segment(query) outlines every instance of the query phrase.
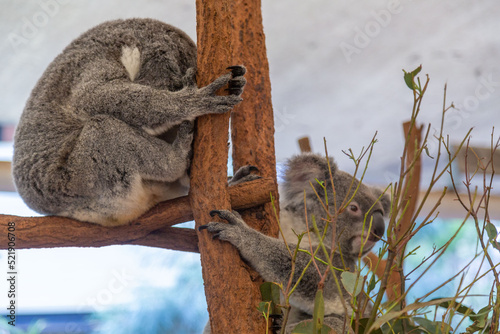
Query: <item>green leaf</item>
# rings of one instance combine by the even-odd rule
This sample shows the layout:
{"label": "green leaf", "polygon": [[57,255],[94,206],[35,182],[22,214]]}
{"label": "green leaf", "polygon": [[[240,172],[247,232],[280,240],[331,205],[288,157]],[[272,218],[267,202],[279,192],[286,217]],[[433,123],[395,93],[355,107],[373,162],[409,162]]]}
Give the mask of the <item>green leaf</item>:
{"label": "green leaf", "polygon": [[[271,310],[270,314],[274,315],[279,314],[281,314],[281,310],[279,306],[278,306],[280,302],[280,287],[276,283],[270,282],[266,282],[262,284],[261,284],[260,288],[262,299],[265,302],[271,302],[272,304]],[[267,313],[267,308],[266,311]]]}
{"label": "green leaf", "polygon": [[440,323],[426,319],[427,318],[417,317],[413,317],[412,320],[413,320],[418,324],[426,331],[431,334],[441,334]]}
{"label": "green leaf", "polygon": [[455,311],[464,315],[473,315],[475,314],[473,310],[461,304],[454,301],[446,301],[441,303],[437,306],[447,309],[448,309],[453,302],[453,308]]}
{"label": "green leaf", "polygon": [[321,329],[323,325],[324,315],[324,304],[323,291],[322,289],[318,289],[316,293],[315,300],[313,316],[313,333],[317,333],[321,331],[318,330]]}
{"label": "green leaf", "polygon": [[[365,334],[366,332],[366,326],[369,320],[369,318],[363,318],[358,321],[358,334]],[[376,330],[371,332],[371,334],[383,334],[383,332],[380,328]],[[352,328],[355,332],[356,328],[356,324],[354,321],[352,324]]]}
{"label": "green leaf", "polygon": [[375,274],[374,276],[373,274],[367,286],[367,293],[370,293],[375,288],[376,284]]}
{"label": "green leaf", "polygon": [[[259,304],[257,308],[258,311],[263,314],[267,314],[267,313],[269,309],[269,304],[272,303],[267,301],[265,302],[259,302]],[[272,308],[271,309],[272,311]]]}
{"label": "green leaf", "polygon": [[[419,334],[426,333],[426,331],[419,327],[414,326],[412,322],[409,321],[409,319],[402,317],[404,318],[399,318],[388,322],[381,326],[378,330],[382,330],[382,333],[387,334],[402,333],[406,333]],[[369,332],[374,334],[374,331]]]}
{"label": "green leaf", "polygon": [[362,289],[362,283],[359,279],[359,277],[357,273],[350,272],[348,271],[344,271],[341,275],[341,281],[344,287],[349,294],[353,297],[357,296],[361,291]]}
{"label": "green leaf", "polygon": [[415,90],[418,88],[414,81],[414,79],[422,69],[422,65],[421,65],[411,72],[407,72],[404,70],[403,69],[404,75],[404,80],[407,85],[411,90]]}
{"label": "green leaf", "polygon": [[492,240],[496,240],[498,233],[496,228],[491,222],[487,222],[486,227],[485,227],[490,241]]}
{"label": "green leaf", "polygon": [[428,148],[426,144],[423,148],[426,154],[429,158],[433,159],[435,158],[431,156]]}
{"label": "green leaf", "polygon": [[496,241],[498,234],[496,227],[491,222],[487,222],[486,226],[485,227],[490,242],[493,246],[495,248],[499,250],[500,250],[500,244]]}
{"label": "green leaf", "polygon": [[470,315],[469,317],[474,323],[474,325],[478,327],[483,328],[487,325],[487,321],[489,317],[489,313],[492,307],[491,305],[490,305],[483,308],[476,313],[478,314]]}
{"label": "green leaf", "polygon": [[[317,334],[313,332],[313,324],[314,324],[313,320],[307,320],[300,323],[292,330],[292,334]],[[328,326],[324,325],[321,328],[320,334],[337,334],[333,329]]]}

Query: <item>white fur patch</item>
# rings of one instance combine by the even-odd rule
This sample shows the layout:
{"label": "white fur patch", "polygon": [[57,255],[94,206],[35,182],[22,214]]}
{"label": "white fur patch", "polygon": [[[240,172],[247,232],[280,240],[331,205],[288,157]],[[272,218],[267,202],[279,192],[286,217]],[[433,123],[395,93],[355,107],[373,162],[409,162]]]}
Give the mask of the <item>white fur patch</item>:
{"label": "white fur patch", "polygon": [[[167,123],[154,128],[143,126],[142,129],[147,133],[152,136],[156,136],[165,132],[171,128],[176,125],[178,125],[178,123]],[[182,120],[184,121],[194,121],[195,117],[187,117]]]}
{"label": "white fur patch", "polygon": [[131,81],[134,81],[140,69],[141,61],[141,55],[139,50],[137,47],[123,46],[122,50],[122,54],[120,59],[126,70],[128,74]]}

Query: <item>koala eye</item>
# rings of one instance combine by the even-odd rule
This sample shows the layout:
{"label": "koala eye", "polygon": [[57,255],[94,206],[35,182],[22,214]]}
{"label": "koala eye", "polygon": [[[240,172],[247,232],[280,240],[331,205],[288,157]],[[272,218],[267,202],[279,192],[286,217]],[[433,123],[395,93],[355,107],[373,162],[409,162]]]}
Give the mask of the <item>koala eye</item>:
{"label": "koala eye", "polygon": [[351,203],[348,208],[349,208],[350,211],[354,213],[358,212],[359,210],[359,208],[357,204],[355,203]]}

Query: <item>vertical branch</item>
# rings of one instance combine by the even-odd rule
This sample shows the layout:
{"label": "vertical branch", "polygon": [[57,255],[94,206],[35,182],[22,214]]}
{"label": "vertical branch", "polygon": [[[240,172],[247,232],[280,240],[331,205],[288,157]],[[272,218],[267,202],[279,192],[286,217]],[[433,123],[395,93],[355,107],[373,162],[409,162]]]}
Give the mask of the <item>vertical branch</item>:
{"label": "vertical branch", "polygon": [[[212,333],[254,333],[263,332],[264,325],[254,319],[255,309],[255,287],[236,249],[229,244],[212,239],[208,233],[198,233],[204,281]],[[209,115],[198,118],[193,147],[194,153],[191,168],[191,181],[190,199],[197,228],[213,219],[209,215],[209,211],[215,209],[230,209],[227,187],[227,150],[229,114],[223,115]],[[234,64],[231,54],[232,26],[229,0],[196,0],[197,18],[198,72],[198,87],[204,86],[226,71],[226,67]]]}
{"label": "vertical branch", "polygon": [[[276,184],[272,195],[278,199],[276,176],[276,165],[274,141],[274,121],[271,97],[271,88],[268,63],[265,44],[265,38],[263,30],[260,0],[242,0],[231,3],[231,10],[233,27],[232,50],[232,58],[236,64],[243,64],[247,69],[246,77],[247,81],[243,95],[243,102],[236,106],[231,113],[231,127],[233,167],[235,173],[241,166],[252,165],[258,167],[261,176],[273,178]],[[261,206],[243,211],[241,215],[248,225],[270,236],[278,237],[279,228],[271,202]],[[255,282],[255,291],[251,298],[253,303],[246,306],[255,310],[255,307],[261,299],[259,287],[263,281],[256,272],[248,268]],[[258,312],[254,311],[252,316],[256,324],[262,324],[261,329],[253,333],[265,333],[265,326],[264,319]],[[275,201],[276,207],[280,201]],[[280,208],[276,208],[278,213]]]}
{"label": "vertical branch", "polygon": [[[412,228],[414,214],[417,206],[421,171],[421,156],[422,126],[416,128],[415,124],[410,121],[403,123],[404,135],[407,140],[405,143],[407,152],[405,164],[406,168],[410,172],[406,175],[403,188],[404,190],[402,207],[406,209],[402,215],[400,223],[396,229],[396,239],[399,243]],[[406,247],[406,243],[404,242],[398,252],[397,257],[397,265],[396,272],[392,274],[389,279],[389,283],[392,289],[386,290],[389,300],[394,301],[401,297],[404,292],[404,285],[405,279],[403,269],[403,260]],[[405,305],[404,300],[401,300],[401,310]]]}
{"label": "vertical branch", "polygon": [[[268,62],[266,54],[265,39],[262,23],[261,6],[261,0],[243,0],[232,3],[231,11],[234,25],[233,36],[233,60],[246,66],[247,70],[247,82],[243,96],[244,101],[235,107],[231,115],[231,131],[233,147],[233,167],[234,171],[245,165],[254,165],[258,167],[261,176],[276,179],[276,165],[274,141],[274,123]],[[242,213],[246,222],[254,228],[266,234],[276,237],[278,236],[278,226],[271,203]],[[277,198],[277,188],[273,195]],[[274,204],[278,206],[278,201]]]}

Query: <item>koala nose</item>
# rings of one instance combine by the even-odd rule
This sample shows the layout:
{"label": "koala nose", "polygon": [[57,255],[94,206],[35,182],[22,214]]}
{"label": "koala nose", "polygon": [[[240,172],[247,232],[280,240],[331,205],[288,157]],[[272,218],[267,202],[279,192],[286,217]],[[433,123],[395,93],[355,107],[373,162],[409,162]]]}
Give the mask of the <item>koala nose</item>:
{"label": "koala nose", "polygon": [[372,224],[372,229],[371,233],[370,240],[374,241],[378,241],[379,240],[384,236],[385,230],[385,222],[383,217],[381,213],[380,212],[376,212],[372,215],[373,219]]}

